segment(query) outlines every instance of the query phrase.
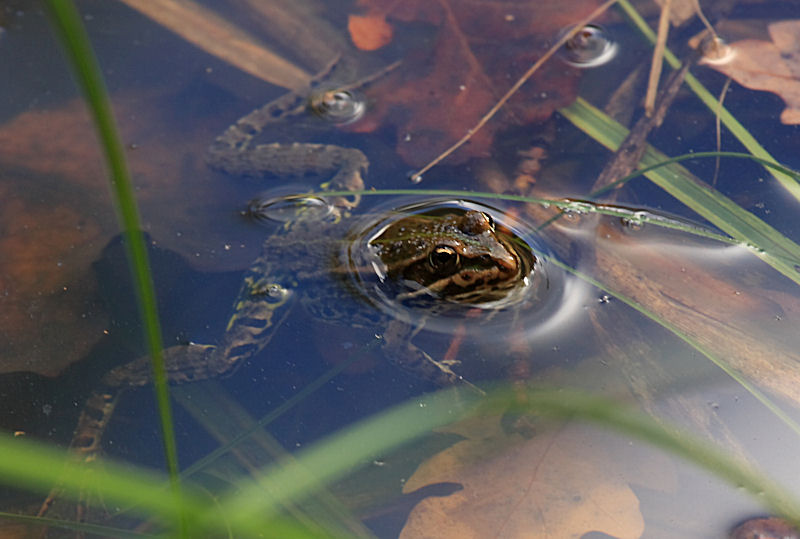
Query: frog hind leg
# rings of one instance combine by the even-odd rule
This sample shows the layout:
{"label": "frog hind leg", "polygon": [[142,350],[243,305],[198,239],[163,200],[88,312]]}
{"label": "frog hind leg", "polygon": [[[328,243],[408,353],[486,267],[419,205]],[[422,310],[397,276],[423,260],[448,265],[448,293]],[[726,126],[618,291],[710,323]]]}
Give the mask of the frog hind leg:
{"label": "frog hind leg", "polygon": [[[101,441],[122,392],[129,387],[142,386],[152,381],[152,363],[148,355],[111,370],[103,377],[100,388],[92,392],[82,409],[69,446],[70,458],[65,466],[88,465],[94,462],[102,450]],[[174,346],[163,351],[164,359],[170,381],[178,383],[194,380],[188,375],[186,365],[200,365],[211,357],[216,347],[212,346],[191,344]],[[50,491],[38,510],[37,516],[42,517],[46,515],[64,489],[60,479]],[[76,510],[77,520],[82,522],[86,507],[82,491]]]}
{"label": "frog hind leg", "polygon": [[[100,450],[100,439],[114,410],[120,391],[96,391],[89,397],[82,410],[70,444],[71,457],[65,466],[71,466],[90,463],[95,460]],[[63,486],[60,480],[50,491],[40,507],[37,516],[43,518],[63,491]],[[82,521],[85,510],[85,505],[82,492],[76,510],[77,521]]]}
{"label": "frog hind leg", "polygon": [[[217,346],[194,344],[172,346],[162,351],[168,382],[178,384],[187,383],[233,373],[240,364],[260,351],[266,346],[275,327],[280,326],[280,320],[276,320],[275,313],[282,319],[289,311],[287,304],[292,295],[289,290],[277,284],[267,282],[268,269],[264,262],[255,264],[246,275],[243,286],[221,343]],[[110,370],[101,380],[101,388],[92,393],[85,404],[72,437],[70,448],[73,457],[67,465],[86,464],[94,461],[101,450],[102,436],[113,414],[119,395],[127,388],[143,386],[152,382],[152,363],[148,355]],[[40,507],[38,516],[44,516],[63,490],[60,481],[50,492]],[[78,510],[79,518],[83,511],[79,501]]]}
{"label": "frog hind leg", "polygon": [[[309,142],[297,142],[289,144],[276,143],[253,145],[253,141],[267,126],[304,113],[307,107],[307,99],[295,93],[289,93],[251,112],[232,125],[212,143],[208,150],[207,160],[210,167],[226,174],[261,179],[268,176],[281,177],[301,177],[309,175],[328,175],[330,189],[356,191],[364,189],[364,178],[369,162],[366,156],[358,149],[326,144],[317,144]],[[342,204],[349,208],[358,204],[358,198]]]}

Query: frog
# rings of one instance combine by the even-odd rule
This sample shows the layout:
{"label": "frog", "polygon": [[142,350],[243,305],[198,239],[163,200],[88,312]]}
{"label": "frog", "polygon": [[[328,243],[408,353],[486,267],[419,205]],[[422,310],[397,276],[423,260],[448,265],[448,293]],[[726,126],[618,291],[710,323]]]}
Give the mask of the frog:
{"label": "frog", "polygon": [[[530,248],[507,227],[497,225],[491,211],[480,205],[459,201],[428,210],[398,211],[389,224],[374,227],[365,243],[369,261],[347,262],[347,247],[365,234],[364,219],[354,217],[370,161],[360,149],[315,143],[255,143],[264,129],[300,114],[319,114],[321,109],[352,117],[354,94],[340,88],[314,93],[310,98],[291,93],[251,112],[226,129],[208,148],[208,161],[211,168],[227,175],[255,179],[319,176],[326,178],[317,194],[254,199],[242,214],[260,219],[279,203],[290,215],[265,239],[259,254],[242,276],[242,284],[222,335],[216,344],[187,343],[163,349],[168,382],[178,384],[231,375],[241,364],[264,355],[270,339],[297,302],[303,304],[315,317],[358,325],[359,318],[370,319],[370,325],[384,328],[380,338],[383,355],[395,365],[441,387],[459,385],[481,391],[454,371],[455,361],[437,360],[413,343],[413,338],[425,325],[427,317],[454,310],[488,306],[527,287],[538,260]],[[101,450],[102,436],[122,391],[152,383],[150,357],[142,357],[108,371],[90,395],[79,418],[70,447],[79,460],[92,460]],[[354,272],[382,287],[396,304],[413,304],[416,314],[404,316],[376,307],[355,283]],[[342,293],[360,295],[361,313],[338,313],[335,308]],[[44,515],[55,498],[54,491],[43,504],[38,515]]]}

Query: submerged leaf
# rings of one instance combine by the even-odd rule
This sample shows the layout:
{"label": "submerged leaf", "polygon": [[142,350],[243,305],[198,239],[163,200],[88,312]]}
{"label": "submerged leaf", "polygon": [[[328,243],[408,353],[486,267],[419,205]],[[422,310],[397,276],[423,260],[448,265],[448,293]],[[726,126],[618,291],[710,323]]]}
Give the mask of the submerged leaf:
{"label": "submerged leaf", "polygon": [[348,30],[352,40],[358,49],[369,51],[376,50],[386,45],[391,42],[393,35],[393,30],[382,15],[378,14],[371,15],[369,14],[364,16],[356,15],[350,15],[348,21]]}
{"label": "submerged leaf", "polygon": [[[629,485],[630,462],[619,462],[619,444],[587,427],[572,425],[542,433],[529,440],[504,433],[497,417],[471,419],[453,428],[468,438],[440,453],[421,466],[405,485],[405,493],[433,483],[452,482],[461,484],[463,489],[445,497],[428,498],[419,503],[410,516],[400,537],[459,538],[503,537],[512,538],[537,537],[578,537],[588,532],[603,532],[615,537],[635,539],[642,535],[644,527],[637,497]],[[499,453],[498,447],[508,448]]]}
{"label": "submerged leaf", "polygon": [[772,92],[782,98],[786,106],[780,117],[782,123],[792,125],[800,124],[800,19],[773,23],[768,26],[772,42],[750,39],[730,43],[730,54],[720,59],[708,58],[701,62],[733,79],[747,88]]}
{"label": "submerged leaf", "polygon": [[[432,37],[406,45],[411,49],[401,68],[372,88],[376,109],[369,124],[363,122],[358,128],[363,131],[375,129],[387,123],[396,125],[398,133],[398,152],[411,166],[423,165],[463,136],[546,50],[556,39],[562,29],[590,14],[599,4],[593,0],[572,0],[556,3],[519,1],[492,3],[470,0],[442,0],[438,2],[396,2],[392,0],[366,0],[361,3],[369,20],[385,20],[394,27],[395,40],[402,35],[403,27],[428,29]],[[547,119],[554,110],[571,102],[575,97],[579,70],[557,60],[546,63],[506,106],[501,114],[475,135],[467,146],[453,157],[451,163],[488,155],[495,131],[510,124],[523,124]],[[358,47],[363,36],[351,28],[351,34]]]}

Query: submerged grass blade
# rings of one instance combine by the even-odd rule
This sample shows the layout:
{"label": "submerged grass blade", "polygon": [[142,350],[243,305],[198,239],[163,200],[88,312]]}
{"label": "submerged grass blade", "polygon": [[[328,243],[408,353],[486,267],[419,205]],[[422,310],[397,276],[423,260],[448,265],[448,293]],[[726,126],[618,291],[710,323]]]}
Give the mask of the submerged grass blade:
{"label": "submerged grass blade", "polygon": [[794,494],[768,478],[762,473],[740,460],[735,459],[714,446],[674,427],[666,428],[649,416],[606,398],[579,391],[565,389],[551,390],[528,390],[524,405],[520,404],[520,399],[511,392],[492,392],[480,409],[493,413],[506,413],[511,406],[521,412],[564,419],[574,419],[594,423],[604,428],[610,428],[644,441],[693,463],[738,488],[743,488],[778,514],[788,519],[795,525],[800,524],[800,502]]}
{"label": "submerged grass blade", "polygon": [[[740,207],[727,197],[695,180],[689,171],[675,162],[644,172],[646,177],[704,218],[735,239],[752,248],[753,253],[785,276],[800,284],[800,246],[754,215]],[[614,151],[628,134],[627,129],[584,100],[580,98],[571,105],[560,110],[563,116],[602,145]],[[649,146],[639,166],[648,167],[669,161],[669,157]]]}
{"label": "submerged grass blade", "polygon": [[[267,467],[257,485],[243,485],[241,491],[224,501],[221,510],[238,526],[247,526],[254,515],[277,514],[282,504],[292,502],[307,496],[310,491],[343,476],[357,467],[371,462],[379,455],[383,454],[428,432],[434,428],[460,419],[473,410],[478,397],[451,389],[414,399],[353,426],[343,429],[307,450],[300,452],[292,462]],[[212,514],[208,518],[218,518]]]}
{"label": "submerged grass blade", "polygon": [[742,374],[737,371],[722,358],[716,355],[694,338],[643,305],[631,298],[618,292],[586,274],[577,270],[555,258],[549,257],[550,262],[619,300],[635,310],[645,317],[660,325],[690,346],[724,372],[749,393],[790,429],[800,438],[800,425],[775,402]]}
{"label": "submerged grass blade", "polygon": [[[752,155],[773,163],[778,163],[757,140],[749,132],[691,73],[687,73],[685,82],[695,94],[713,113],[718,115],[721,121]],[[618,5],[630,18],[643,35],[653,44],[656,40],[656,35],[634,8],[627,0],[619,0]],[[770,174],[794,197],[800,201],[800,184],[793,178],[778,169],[765,167]],[[664,57],[673,69],[681,68],[681,61],[666,47]]]}
{"label": "submerged grass blade", "polygon": [[[780,485],[764,478],[763,474],[705,442],[682,433],[676,428],[667,429],[647,415],[632,410],[608,399],[581,392],[562,389],[530,391],[523,406],[517,392],[501,389],[488,392],[489,396],[470,403],[454,404],[454,390],[447,390],[405,403],[337,433],[297,456],[297,461],[289,465],[268,467],[258,485],[245,484],[239,492],[223,501],[220,509],[231,521],[235,529],[252,532],[250,521],[254,516],[278,512],[282,504],[301,498],[319,485],[325,485],[359,466],[436,427],[454,422],[476,413],[502,414],[512,409],[523,413],[586,421],[638,438],[679,456],[738,487],[742,487],[758,497],[777,513],[795,522],[800,522],[800,503]],[[213,513],[208,519],[218,518]]]}
{"label": "submerged grass blade", "polygon": [[72,65],[77,82],[87,100],[111,174],[110,185],[125,239],[125,243],[149,350],[153,361],[154,381],[161,419],[163,440],[167,464],[175,496],[179,495],[178,464],[176,447],[162,351],[162,340],[153,282],[133,189],[127,167],[122,143],[117,131],[110,102],[101,73],[79,14],[70,0],[46,0],[45,4],[49,10],[67,55]]}

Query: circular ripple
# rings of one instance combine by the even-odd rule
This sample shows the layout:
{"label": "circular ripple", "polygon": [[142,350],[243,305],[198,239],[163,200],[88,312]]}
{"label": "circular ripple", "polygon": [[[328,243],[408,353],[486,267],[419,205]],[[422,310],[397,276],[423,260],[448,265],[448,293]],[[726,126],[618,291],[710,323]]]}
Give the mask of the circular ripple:
{"label": "circular ripple", "polygon": [[[592,24],[585,26],[566,42],[561,53],[566,62],[576,67],[585,68],[596,67],[607,63],[615,57],[618,49],[617,45],[602,27]],[[561,33],[563,34],[572,29],[568,29]]]}
{"label": "circular ripple", "polygon": [[[426,330],[451,332],[455,324],[468,319],[477,319],[482,326],[488,324],[507,329],[524,309],[525,326],[543,321],[558,311],[564,289],[563,271],[549,264],[547,249],[528,233],[523,225],[512,217],[493,207],[473,201],[446,199],[410,204],[361,222],[351,232],[344,255],[352,284],[366,300],[388,315],[418,325],[423,323]],[[476,234],[486,226],[493,226],[496,235],[512,254],[519,270],[508,286],[489,283],[470,286],[462,284],[465,294],[416,278],[413,271],[400,274],[392,268],[394,256],[405,266],[418,254],[419,264],[456,263],[447,260],[453,243],[449,231],[437,228],[436,222],[445,227],[456,221],[463,222],[460,233]],[[409,237],[401,237],[404,231],[409,231]],[[493,252],[490,257],[502,256]]]}
{"label": "circular ripple", "polygon": [[357,121],[363,116],[366,109],[366,100],[359,94],[350,90],[332,89],[328,89],[314,92],[309,99],[309,108],[313,114],[320,118],[335,124],[344,125]]}

